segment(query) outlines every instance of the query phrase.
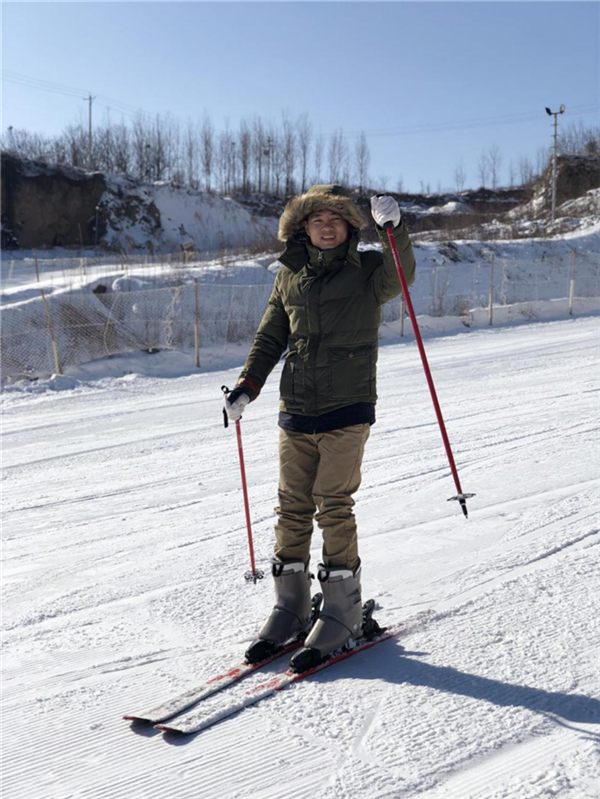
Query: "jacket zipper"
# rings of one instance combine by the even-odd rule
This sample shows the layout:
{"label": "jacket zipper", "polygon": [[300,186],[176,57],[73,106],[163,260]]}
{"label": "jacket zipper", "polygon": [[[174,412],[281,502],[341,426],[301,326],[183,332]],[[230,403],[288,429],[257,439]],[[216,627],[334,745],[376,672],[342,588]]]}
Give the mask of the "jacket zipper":
{"label": "jacket zipper", "polygon": [[316,311],[318,330],[315,342],[315,347],[313,367],[313,385],[314,385],[312,414],[314,414],[318,405],[318,398],[317,394],[318,390],[317,375],[317,371],[316,367],[319,343],[322,335],[322,326],[320,302],[320,297],[323,284],[324,255],[321,250],[318,255],[318,263],[321,268],[321,274],[318,280],[317,294],[316,299]]}

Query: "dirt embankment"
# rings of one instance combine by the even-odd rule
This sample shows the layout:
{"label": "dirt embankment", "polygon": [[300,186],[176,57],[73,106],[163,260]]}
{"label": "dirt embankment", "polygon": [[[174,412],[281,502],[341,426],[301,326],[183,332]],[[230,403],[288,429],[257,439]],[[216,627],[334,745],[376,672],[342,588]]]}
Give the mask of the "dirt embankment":
{"label": "dirt embankment", "polygon": [[3,152],[2,157],[2,248],[36,248],[58,246],[93,246],[102,235],[100,219],[96,230],[98,202],[106,189],[105,175],[99,173],[88,173],[82,170],[59,166],[50,166],[36,162],[23,161]]}

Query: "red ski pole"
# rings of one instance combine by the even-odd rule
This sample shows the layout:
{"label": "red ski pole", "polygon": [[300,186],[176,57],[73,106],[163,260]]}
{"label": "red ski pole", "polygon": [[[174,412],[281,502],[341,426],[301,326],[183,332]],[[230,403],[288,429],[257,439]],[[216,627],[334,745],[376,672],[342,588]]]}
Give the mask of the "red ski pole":
{"label": "red ski pole", "polygon": [[392,230],[393,226],[392,222],[387,222],[385,227],[399,277],[406,305],[412,324],[415,337],[430,391],[435,411],[458,496],[451,497],[448,501],[457,500],[460,504],[464,514],[468,518],[466,500],[475,495],[463,493],[441,410],[429,366],[416,317],[413,307],[406,280],[403,273],[401,264]]}
{"label": "red ski pole", "polygon": [[[264,572],[256,569],[255,562],[250,512],[243,452],[240,419],[235,422],[237,437],[238,447],[243,494],[246,522],[249,548],[251,568],[251,571],[245,573],[244,577],[248,581],[252,580],[255,583],[264,577]],[[228,427],[229,420],[225,409],[223,409],[224,421],[224,426]],[[230,390],[224,385],[222,389],[226,396]]]}

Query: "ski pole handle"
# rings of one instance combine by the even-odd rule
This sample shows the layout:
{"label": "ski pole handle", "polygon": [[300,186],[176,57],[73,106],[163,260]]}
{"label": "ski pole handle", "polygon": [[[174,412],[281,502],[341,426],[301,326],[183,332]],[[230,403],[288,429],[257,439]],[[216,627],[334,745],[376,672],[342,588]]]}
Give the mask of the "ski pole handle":
{"label": "ski pole handle", "polygon": [[[223,407],[224,427],[228,429],[229,423],[229,421],[227,413],[225,407]],[[221,388],[226,398],[229,393],[230,393],[230,389],[226,386],[224,384]]]}

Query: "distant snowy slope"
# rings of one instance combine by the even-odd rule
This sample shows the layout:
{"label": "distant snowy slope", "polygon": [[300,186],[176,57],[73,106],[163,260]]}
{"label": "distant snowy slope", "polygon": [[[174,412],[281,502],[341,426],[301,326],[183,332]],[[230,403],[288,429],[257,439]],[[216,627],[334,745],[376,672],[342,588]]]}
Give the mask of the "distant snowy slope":
{"label": "distant snowy slope", "polygon": [[240,204],[228,198],[189,189],[177,188],[165,183],[141,184],[113,175],[106,175],[107,188],[99,203],[103,217],[107,222],[107,231],[101,242],[113,249],[120,249],[130,252],[138,250],[170,252],[191,244],[198,251],[215,252],[223,248],[247,247],[262,242],[270,242],[276,234],[277,220],[264,217],[257,217]]}

